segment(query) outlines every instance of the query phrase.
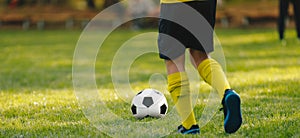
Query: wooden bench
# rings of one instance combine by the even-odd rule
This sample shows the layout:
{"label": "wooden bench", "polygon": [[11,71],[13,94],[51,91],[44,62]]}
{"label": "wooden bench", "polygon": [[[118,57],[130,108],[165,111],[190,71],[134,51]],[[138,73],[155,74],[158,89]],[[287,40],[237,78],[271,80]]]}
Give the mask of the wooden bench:
{"label": "wooden bench", "polygon": [[30,19],[28,15],[15,13],[4,13],[0,14],[0,26],[11,25],[15,25],[20,26],[25,30],[29,29],[30,25]]}
{"label": "wooden bench", "polygon": [[[259,3],[254,3],[247,5],[234,5],[228,6],[218,10],[217,12],[216,19],[217,23],[221,24],[223,27],[227,27],[231,26],[236,27],[243,27],[259,25],[266,25],[264,24],[272,25],[276,25],[278,16],[278,7],[277,3],[271,3],[257,2]],[[291,7],[290,10],[292,9]]]}
{"label": "wooden bench", "polygon": [[94,11],[82,11],[74,10],[52,7],[36,7],[32,8],[28,7],[23,7],[25,8],[13,9],[5,9],[1,12],[0,13],[0,27],[4,27],[3,28],[11,26],[16,28],[17,27],[22,27],[22,29],[26,30],[32,28],[36,28],[41,30],[47,28],[62,28],[71,29],[75,27],[83,28],[98,12]]}

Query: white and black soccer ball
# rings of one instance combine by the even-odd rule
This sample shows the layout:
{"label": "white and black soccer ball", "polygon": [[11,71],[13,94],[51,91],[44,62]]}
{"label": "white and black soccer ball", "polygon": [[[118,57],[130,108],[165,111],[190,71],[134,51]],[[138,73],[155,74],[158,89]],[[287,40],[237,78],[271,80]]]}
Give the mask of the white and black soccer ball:
{"label": "white and black soccer ball", "polygon": [[156,90],[152,89],[145,89],[137,94],[133,99],[132,101],[131,108],[132,113],[135,118],[140,119],[147,117],[153,117],[160,118],[165,116],[167,112],[168,108],[167,100],[166,99],[164,95],[160,92]]}

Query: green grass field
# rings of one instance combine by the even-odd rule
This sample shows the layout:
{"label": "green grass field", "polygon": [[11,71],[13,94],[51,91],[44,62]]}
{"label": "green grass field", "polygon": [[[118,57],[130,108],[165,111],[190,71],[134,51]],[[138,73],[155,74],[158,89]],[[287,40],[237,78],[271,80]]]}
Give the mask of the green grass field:
{"label": "green grass field", "polygon": [[[106,137],[106,135],[94,127],[85,117],[75,97],[72,84],[72,59],[76,44],[81,32],[77,31],[17,31],[7,30],[0,33],[0,137]],[[267,29],[243,30],[237,29],[221,29],[216,32],[223,46],[227,64],[227,76],[232,86],[242,97],[242,109],[244,121],[239,131],[231,135],[225,134],[223,128],[223,112],[218,112],[208,124],[201,128],[201,136],[208,137],[300,137],[300,85],[300,44],[295,38],[294,30],[287,30],[287,47],[282,47],[277,39],[277,34],[275,30]],[[160,72],[165,72],[163,61],[159,59],[156,54],[149,54],[135,61],[130,72],[130,80],[135,90],[146,88],[151,73]],[[110,71],[112,56],[99,56],[98,60],[107,62],[96,62],[96,77],[98,88],[104,88],[109,92],[114,92],[110,76]],[[118,45],[139,32],[121,31],[109,37],[115,41],[109,41],[104,49],[108,53],[113,53],[118,49],[113,45]],[[107,103],[110,108],[114,108],[114,112],[131,121],[135,120],[130,113],[130,105],[117,100]],[[201,87],[199,102],[195,108],[197,118],[200,118],[209,90]],[[173,134],[168,137],[178,137],[183,135]],[[170,123],[170,127],[176,129],[176,124]],[[170,98],[166,95],[171,106]],[[147,43],[138,43],[142,46]]]}

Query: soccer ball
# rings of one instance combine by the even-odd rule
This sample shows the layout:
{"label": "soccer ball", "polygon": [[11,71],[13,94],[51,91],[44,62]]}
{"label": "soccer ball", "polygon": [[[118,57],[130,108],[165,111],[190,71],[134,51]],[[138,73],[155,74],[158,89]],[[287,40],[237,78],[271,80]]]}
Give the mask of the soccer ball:
{"label": "soccer ball", "polygon": [[168,108],[167,100],[166,99],[164,95],[160,92],[156,90],[152,89],[145,89],[137,94],[133,99],[132,101],[131,108],[132,113],[135,118],[140,119],[147,117],[153,117],[160,118],[165,116],[167,112]]}

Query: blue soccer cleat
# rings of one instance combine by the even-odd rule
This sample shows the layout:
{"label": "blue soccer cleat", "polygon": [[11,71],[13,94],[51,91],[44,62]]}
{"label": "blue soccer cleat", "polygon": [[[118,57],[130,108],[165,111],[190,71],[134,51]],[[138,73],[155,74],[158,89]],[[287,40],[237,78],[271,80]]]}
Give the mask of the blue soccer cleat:
{"label": "blue soccer cleat", "polygon": [[198,125],[194,125],[189,129],[187,129],[181,125],[179,126],[178,127],[178,131],[176,132],[183,134],[199,134],[200,133],[200,129]]}
{"label": "blue soccer cleat", "polygon": [[233,133],[237,131],[240,127],[242,123],[242,119],[241,106],[240,107],[241,101],[239,96],[234,90],[228,89],[225,92],[222,102],[223,108],[220,109],[223,110],[224,114],[224,128],[226,133]]}

